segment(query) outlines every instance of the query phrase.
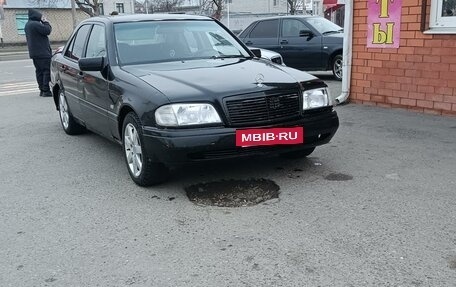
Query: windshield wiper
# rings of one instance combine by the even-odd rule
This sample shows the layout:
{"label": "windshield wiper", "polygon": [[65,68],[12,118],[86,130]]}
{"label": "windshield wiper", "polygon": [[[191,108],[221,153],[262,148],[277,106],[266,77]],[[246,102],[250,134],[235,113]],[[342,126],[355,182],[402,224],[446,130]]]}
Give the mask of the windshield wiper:
{"label": "windshield wiper", "polygon": [[322,34],[325,35],[337,33],[339,33],[343,32],[343,29],[338,30],[336,31],[337,30],[323,32]]}
{"label": "windshield wiper", "polygon": [[245,58],[245,56],[239,55],[217,55],[219,56],[213,55],[215,56],[211,56],[211,59],[218,59],[233,58]]}

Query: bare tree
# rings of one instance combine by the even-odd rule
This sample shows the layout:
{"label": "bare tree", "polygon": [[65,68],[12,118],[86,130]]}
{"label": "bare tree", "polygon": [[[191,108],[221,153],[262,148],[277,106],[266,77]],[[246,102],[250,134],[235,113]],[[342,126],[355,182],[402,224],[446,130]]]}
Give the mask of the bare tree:
{"label": "bare tree", "polygon": [[172,12],[178,10],[176,9],[182,2],[182,0],[153,0],[155,1],[151,1],[150,7],[153,12]]}
{"label": "bare tree", "polygon": [[[75,2],[79,9],[87,14],[92,17],[100,15],[99,14],[99,4],[103,2],[99,0],[69,0]],[[62,1],[60,0],[28,0],[29,3],[38,7],[47,8],[51,8],[59,6],[57,4]]]}
{"label": "bare tree", "polygon": [[53,8],[57,7],[57,5],[59,1],[57,0],[28,0],[27,2],[31,5],[32,5],[39,8]]}
{"label": "bare tree", "polygon": [[91,17],[98,16],[100,12],[99,9],[100,0],[74,0],[79,9],[87,14]]}
{"label": "bare tree", "polygon": [[202,0],[201,5],[201,14],[204,14],[209,15],[219,20],[221,19],[223,15],[222,12],[225,7],[225,4],[226,0]]}
{"label": "bare tree", "polygon": [[287,1],[289,12],[292,16],[293,15],[296,13],[296,10],[298,2],[301,2],[301,0],[287,0]]}

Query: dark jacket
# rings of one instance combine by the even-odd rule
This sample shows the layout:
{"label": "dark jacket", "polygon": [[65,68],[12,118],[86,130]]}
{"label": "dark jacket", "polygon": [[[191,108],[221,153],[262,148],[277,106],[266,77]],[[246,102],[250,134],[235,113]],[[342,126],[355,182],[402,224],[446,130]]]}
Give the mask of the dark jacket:
{"label": "dark jacket", "polygon": [[37,10],[33,9],[29,9],[28,12],[29,19],[25,26],[25,31],[26,37],[29,53],[30,58],[51,58],[52,52],[48,36],[51,32],[52,28],[48,22],[41,22],[42,14]]}

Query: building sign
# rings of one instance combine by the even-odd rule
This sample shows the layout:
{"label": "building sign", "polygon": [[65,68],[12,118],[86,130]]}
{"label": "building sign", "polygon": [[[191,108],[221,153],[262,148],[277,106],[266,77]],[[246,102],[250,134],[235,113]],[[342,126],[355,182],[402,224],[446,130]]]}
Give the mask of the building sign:
{"label": "building sign", "polygon": [[368,22],[367,45],[368,48],[399,48],[400,40],[401,16],[402,0],[368,0]]}

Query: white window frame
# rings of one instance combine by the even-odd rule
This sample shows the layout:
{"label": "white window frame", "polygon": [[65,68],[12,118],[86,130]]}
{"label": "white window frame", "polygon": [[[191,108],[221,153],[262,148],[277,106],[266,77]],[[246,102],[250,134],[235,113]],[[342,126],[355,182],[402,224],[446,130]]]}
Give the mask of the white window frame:
{"label": "white window frame", "polygon": [[428,34],[456,34],[456,16],[446,17],[441,16],[443,3],[443,0],[431,0],[431,7],[430,16],[429,29],[423,33]]}

